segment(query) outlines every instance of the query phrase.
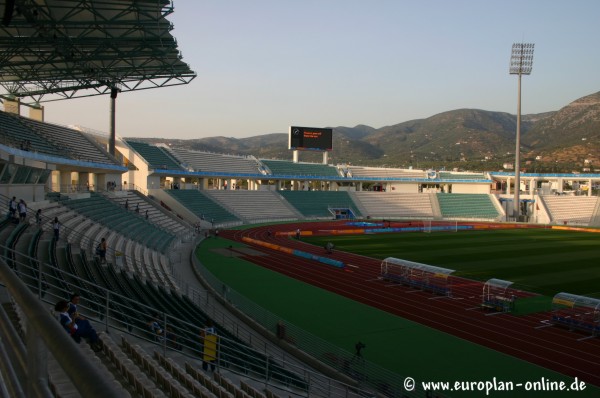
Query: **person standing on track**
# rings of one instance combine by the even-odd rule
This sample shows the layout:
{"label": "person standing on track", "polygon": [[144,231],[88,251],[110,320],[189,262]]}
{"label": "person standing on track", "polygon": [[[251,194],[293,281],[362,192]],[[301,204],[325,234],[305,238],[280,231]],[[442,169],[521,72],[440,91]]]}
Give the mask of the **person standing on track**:
{"label": "person standing on track", "polygon": [[325,249],[328,254],[332,254],[332,251],[334,247],[334,244],[331,242],[327,242],[325,246]]}

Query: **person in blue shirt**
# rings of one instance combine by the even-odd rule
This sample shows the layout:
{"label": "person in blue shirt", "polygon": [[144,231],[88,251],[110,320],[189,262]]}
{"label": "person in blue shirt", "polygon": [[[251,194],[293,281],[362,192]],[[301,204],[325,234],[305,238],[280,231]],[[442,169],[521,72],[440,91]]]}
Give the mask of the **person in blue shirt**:
{"label": "person in blue shirt", "polygon": [[77,343],[80,343],[82,338],[88,339],[93,350],[97,352],[102,349],[102,345],[96,331],[88,320],[78,317],[77,312],[73,313],[73,318],[69,313],[69,304],[66,300],[61,300],[55,304],[55,311],[58,312],[60,322],[63,327]]}

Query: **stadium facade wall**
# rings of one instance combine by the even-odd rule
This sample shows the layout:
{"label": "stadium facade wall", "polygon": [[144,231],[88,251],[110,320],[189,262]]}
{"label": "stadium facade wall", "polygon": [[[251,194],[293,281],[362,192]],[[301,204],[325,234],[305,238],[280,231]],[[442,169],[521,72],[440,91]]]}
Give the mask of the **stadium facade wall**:
{"label": "stadium facade wall", "polygon": [[547,207],[543,200],[541,200],[541,196],[535,195],[534,198],[535,202],[534,203],[534,218],[535,222],[545,224],[549,224],[551,221],[551,217]]}
{"label": "stadium facade wall", "polygon": [[14,196],[18,199],[24,199],[26,203],[40,201],[44,200],[45,194],[44,185],[36,184],[2,184],[0,187],[0,194],[10,198]]}
{"label": "stadium facade wall", "polygon": [[491,184],[452,184],[452,193],[456,193],[485,194],[489,194],[491,191]]}
{"label": "stadium facade wall", "polygon": [[419,193],[419,185],[417,184],[395,183],[387,183],[386,192],[403,193]]}
{"label": "stadium facade wall", "polygon": [[131,170],[123,175],[123,181],[126,181],[130,187],[135,186],[144,191],[148,191],[149,188],[160,188],[160,177],[156,177],[154,176],[149,178],[149,167],[146,161],[132,149],[121,140],[117,140],[116,145],[117,150],[132,163],[136,166],[138,170]]}

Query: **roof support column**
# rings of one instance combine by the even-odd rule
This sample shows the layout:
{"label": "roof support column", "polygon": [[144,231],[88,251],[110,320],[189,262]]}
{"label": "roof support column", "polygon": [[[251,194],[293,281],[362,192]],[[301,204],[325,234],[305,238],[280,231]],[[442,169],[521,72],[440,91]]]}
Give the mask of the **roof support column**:
{"label": "roof support column", "polygon": [[110,125],[109,148],[109,153],[113,156],[115,156],[116,128],[116,101],[117,95],[119,91],[115,86],[111,90],[111,96],[110,94],[111,99],[110,118]]}

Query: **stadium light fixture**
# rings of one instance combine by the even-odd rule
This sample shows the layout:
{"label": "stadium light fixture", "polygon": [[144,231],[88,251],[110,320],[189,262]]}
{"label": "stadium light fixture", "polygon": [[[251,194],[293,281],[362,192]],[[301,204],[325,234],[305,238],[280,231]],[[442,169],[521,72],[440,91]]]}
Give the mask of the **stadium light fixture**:
{"label": "stadium light fixture", "polygon": [[515,163],[515,183],[513,205],[513,215],[518,222],[520,214],[520,150],[521,106],[521,76],[531,74],[533,61],[534,43],[513,43],[510,64],[509,73],[518,75],[518,89],[517,112],[516,140]]}

